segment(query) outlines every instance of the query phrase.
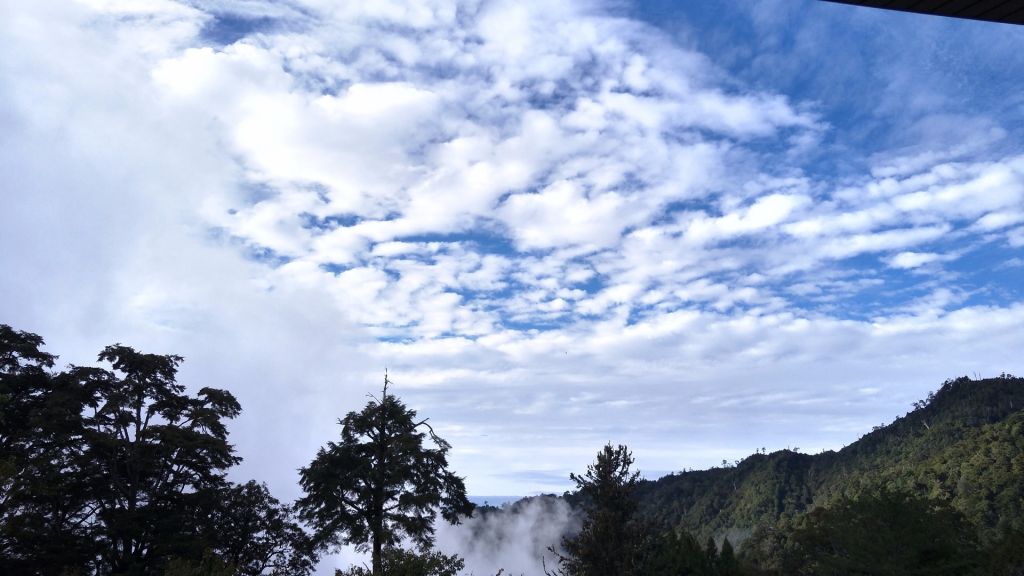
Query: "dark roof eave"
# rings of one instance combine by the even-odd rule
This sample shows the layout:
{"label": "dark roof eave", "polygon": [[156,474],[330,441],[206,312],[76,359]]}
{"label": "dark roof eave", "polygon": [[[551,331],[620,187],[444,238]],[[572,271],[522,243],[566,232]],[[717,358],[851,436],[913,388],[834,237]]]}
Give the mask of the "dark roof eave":
{"label": "dark roof eave", "polygon": [[869,7],[959,18],[1014,24],[1024,24],[1024,0],[825,0],[830,2]]}

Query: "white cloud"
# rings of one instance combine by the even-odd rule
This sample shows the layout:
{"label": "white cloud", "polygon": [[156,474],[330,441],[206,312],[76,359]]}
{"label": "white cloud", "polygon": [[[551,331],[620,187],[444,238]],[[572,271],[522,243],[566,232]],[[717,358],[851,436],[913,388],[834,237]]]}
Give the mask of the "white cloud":
{"label": "white cloud", "polygon": [[975,226],[982,230],[987,231],[997,230],[1023,222],[1024,222],[1024,212],[1018,212],[1006,211],[1004,212],[991,212],[978,219]]}
{"label": "white cloud", "polygon": [[623,220],[624,199],[612,191],[593,198],[585,198],[578,184],[563,181],[554,183],[539,193],[514,195],[505,202],[498,213],[516,236],[519,244],[525,250],[579,244],[600,248],[618,243],[621,230],[630,223]]}
{"label": "white cloud", "polygon": [[926,253],[905,251],[898,253],[889,260],[889,265],[898,268],[909,269],[916,268],[941,259],[940,255],[933,253]]}
{"label": "white cloud", "polygon": [[700,218],[691,221],[686,231],[686,238],[700,245],[710,240],[726,238],[746,233],[757,232],[774,226],[784,221],[798,208],[808,203],[808,198],[801,196],[774,194],[758,198],[755,203],[745,210],[733,212],[722,217],[710,219]]}

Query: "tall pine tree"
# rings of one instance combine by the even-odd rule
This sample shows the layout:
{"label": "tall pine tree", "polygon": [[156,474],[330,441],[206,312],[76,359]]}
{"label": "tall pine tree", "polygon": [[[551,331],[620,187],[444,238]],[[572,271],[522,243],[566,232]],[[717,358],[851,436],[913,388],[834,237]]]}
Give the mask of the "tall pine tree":
{"label": "tall pine tree", "polygon": [[[398,545],[403,536],[410,538],[423,550],[432,546],[434,514],[438,511],[447,522],[458,523],[460,515],[470,515],[474,506],[467,500],[464,480],[448,469],[447,454],[451,446],[435,434],[429,424],[388,391],[389,380],[386,375],[381,398],[373,398],[361,412],[351,412],[338,422],[342,427],[340,440],[320,449],[311,464],[301,470],[300,483],[306,495],[297,502],[301,517],[314,527],[318,548],[329,549],[341,543],[355,544],[358,549],[371,551],[373,576],[382,575],[385,549]],[[434,446],[425,444],[428,434]]]}
{"label": "tall pine tree", "polygon": [[571,474],[570,478],[576,483],[578,494],[582,498],[586,518],[579,533],[573,537],[564,539],[559,557],[559,567],[555,573],[564,576],[631,576],[638,573],[643,536],[634,519],[637,504],[633,493],[639,481],[639,472],[630,470],[634,460],[628,449],[622,445],[615,447],[608,443],[597,455],[596,460],[583,475]]}

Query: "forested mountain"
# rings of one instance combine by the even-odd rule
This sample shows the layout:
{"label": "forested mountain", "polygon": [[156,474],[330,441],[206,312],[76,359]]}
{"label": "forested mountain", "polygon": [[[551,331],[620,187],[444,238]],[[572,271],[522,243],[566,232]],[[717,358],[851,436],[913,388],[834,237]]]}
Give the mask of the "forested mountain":
{"label": "forested mountain", "polygon": [[684,530],[702,539],[728,537],[734,544],[743,542],[760,528],[762,532],[787,523],[816,507],[828,507],[844,498],[858,498],[862,493],[884,489],[947,502],[977,527],[982,542],[991,541],[1009,530],[1024,530],[1024,379],[1002,374],[999,378],[972,380],[965,377],[948,381],[906,415],[885,426],[878,427],[842,450],[810,455],[785,450],[767,454],[754,454],[731,467],[673,474],[654,481],[643,482],[637,489],[640,516],[658,528]]}

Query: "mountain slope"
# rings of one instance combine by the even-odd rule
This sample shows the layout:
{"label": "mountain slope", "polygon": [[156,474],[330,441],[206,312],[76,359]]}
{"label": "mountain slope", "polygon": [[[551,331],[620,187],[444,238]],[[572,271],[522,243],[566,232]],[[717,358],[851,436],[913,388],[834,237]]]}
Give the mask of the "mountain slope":
{"label": "mountain slope", "polygon": [[975,381],[965,378],[948,381],[916,409],[887,426],[878,428],[841,450],[809,455],[788,451],[752,455],[734,467],[675,474],[642,484],[638,492],[641,515],[659,527],[684,529],[702,538],[727,536],[734,542],[742,541],[758,526],[770,526],[819,506],[826,506],[840,497],[882,486],[949,501],[980,529],[982,538],[989,538],[1006,528],[1024,529],[1024,379],[1005,375],[998,378]]}

